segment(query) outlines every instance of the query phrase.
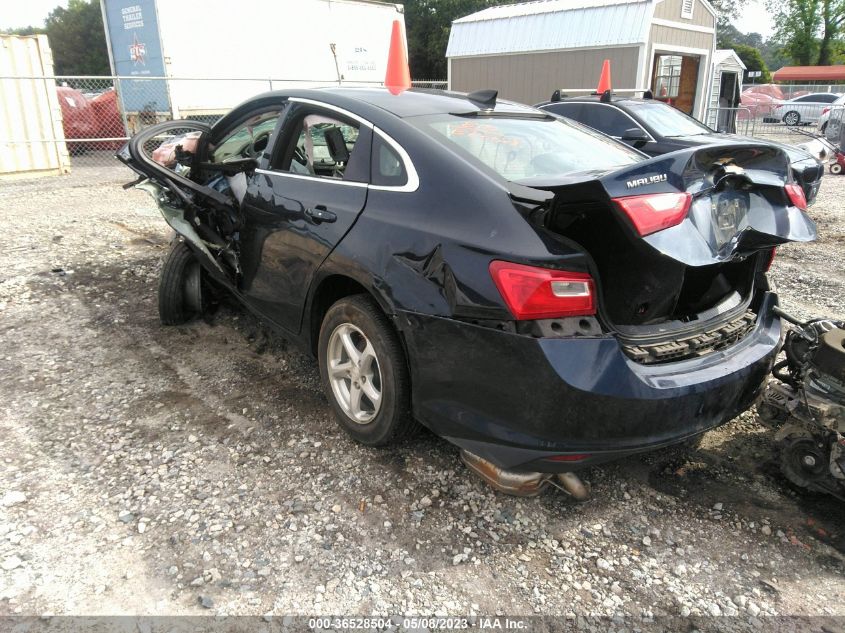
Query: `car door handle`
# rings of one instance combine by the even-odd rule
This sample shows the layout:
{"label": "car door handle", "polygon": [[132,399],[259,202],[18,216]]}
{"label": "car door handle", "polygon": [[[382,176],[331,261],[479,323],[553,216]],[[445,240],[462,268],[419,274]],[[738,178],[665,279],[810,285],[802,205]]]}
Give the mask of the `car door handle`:
{"label": "car door handle", "polygon": [[330,211],[328,211],[326,207],[322,205],[318,205],[313,208],[306,208],[305,215],[310,218],[313,222],[317,224],[325,222],[326,223],[331,223],[337,221],[337,215]]}

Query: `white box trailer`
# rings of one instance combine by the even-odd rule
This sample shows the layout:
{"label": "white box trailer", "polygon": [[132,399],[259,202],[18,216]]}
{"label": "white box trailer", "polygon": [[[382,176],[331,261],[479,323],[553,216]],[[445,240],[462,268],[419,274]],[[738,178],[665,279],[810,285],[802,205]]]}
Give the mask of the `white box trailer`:
{"label": "white box trailer", "polygon": [[[114,74],[138,79],[120,81],[122,105],[127,113],[146,112],[183,117],[224,112],[250,96],[272,89],[334,85],[380,85],[384,82],[392,22],[398,19],[404,27],[403,5],[369,0],[238,0],[101,0]],[[150,79],[166,76],[166,81]]]}

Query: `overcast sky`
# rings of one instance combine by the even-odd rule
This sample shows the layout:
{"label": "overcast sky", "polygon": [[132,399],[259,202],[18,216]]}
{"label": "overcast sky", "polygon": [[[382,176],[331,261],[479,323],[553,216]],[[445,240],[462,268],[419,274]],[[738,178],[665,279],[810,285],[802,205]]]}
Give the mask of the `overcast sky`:
{"label": "overcast sky", "polygon": [[51,10],[60,5],[66,8],[68,0],[1,0],[2,7],[0,11],[0,27],[15,28],[29,26],[44,27],[44,21]]}
{"label": "overcast sky", "polygon": [[[0,14],[0,27],[8,27],[12,28],[28,26],[43,26],[45,19],[50,11],[58,5],[67,6],[67,0],[0,0],[2,7]],[[766,37],[772,33],[773,27],[769,14],[760,0],[749,0],[742,12],[740,18],[733,24],[742,32],[757,32]]]}
{"label": "overcast sky", "polygon": [[748,2],[742,11],[738,20],[734,22],[734,26],[740,31],[744,33],[758,32],[766,39],[773,34],[774,26],[768,11],[762,2],[758,0]]}

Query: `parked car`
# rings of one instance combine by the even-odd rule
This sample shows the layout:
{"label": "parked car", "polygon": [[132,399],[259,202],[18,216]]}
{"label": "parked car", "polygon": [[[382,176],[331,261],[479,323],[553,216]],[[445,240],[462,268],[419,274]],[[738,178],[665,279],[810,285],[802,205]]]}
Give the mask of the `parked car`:
{"label": "parked car", "polygon": [[838,99],[841,95],[833,93],[813,93],[795,97],[788,100],[774,102],[771,120],[781,121],[788,126],[795,126],[816,123],[821,116],[824,109]]}
{"label": "parked car", "polygon": [[[830,118],[831,110],[838,107],[840,109],[845,108],[845,95],[839,97],[829,105],[824,107],[817,123],[818,132],[823,135],[826,133],[828,122]],[[838,119],[842,118],[840,114],[837,118]]]}
{"label": "parked car", "polygon": [[[684,148],[699,147],[716,143],[721,144],[752,141],[747,137],[716,132],[702,123],[671,106],[657,100],[613,97],[610,101],[602,101],[599,96],[568,97],[560,101],[540,103],[537,107],[582,123],[617,139],[651,156],[657,156]],[[808,204],[815,200],[824,172],[823,166],[808,152],[787,144],[769,142],[788,154],[795,179],[802,185]]]}
{"label": "parked car", "polygon": [[[164,265],[159,286],[159,313],[164,324],[183,323],[202,309],[214,288],[226,290],[317,359],[326,396],[341,426],[358,442],[380,446],[410,434],[418,422],[462,448],[465,459],[508,491],[506,471],[535,484],[556,473],[683,441],[731,419],[754,401],[779,349],[780,321],[770,310],[777,300],[764,274],[778,244],[815,239],[801,187],[792,181],[787,156],[775,146],[746,142],[691,148],[652,159],[592,129],[526,106],[496,100],[492,91],[467,96],[437,91],[408,91],[396,96],[378,88],[271,91],[240,105],[213,126],[193,121],[167,122],[140,132],[118,155],[141,176],[138,186],[150,192],[178,237]],[[175,163],[168,158],[151,158],[161,143],[172,144]],[[193,152],[178,140],[195,132]]]}

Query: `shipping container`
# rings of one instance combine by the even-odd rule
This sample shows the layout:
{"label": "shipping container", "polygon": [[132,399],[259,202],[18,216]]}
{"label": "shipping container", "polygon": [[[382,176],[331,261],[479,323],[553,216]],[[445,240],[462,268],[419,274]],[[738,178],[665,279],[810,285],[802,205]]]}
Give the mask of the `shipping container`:
{"label": "shipping container", "polygon": [[62,129],[62,111],[53,74],[52,54],[45,35],[20,36],[0,34],[0,140],[0,178],[21,177],[69,173],[70,161]]}

